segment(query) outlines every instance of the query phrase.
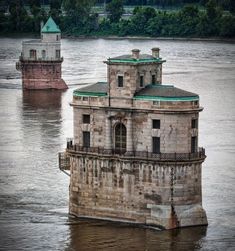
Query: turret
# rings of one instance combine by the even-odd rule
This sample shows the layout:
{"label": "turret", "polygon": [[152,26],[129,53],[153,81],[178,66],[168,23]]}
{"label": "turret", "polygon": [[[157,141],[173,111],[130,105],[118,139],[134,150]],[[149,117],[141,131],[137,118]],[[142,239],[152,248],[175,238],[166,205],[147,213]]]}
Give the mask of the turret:
{"label": "turret", "polygon": [[44,26],[42,27],[41,32],[41,41],[44,42],[60,42],[61,38],[61,31],[52,18],[50,17]]}
{"label": "turret", "polygon": [[61,56],[61,32],[59,28],[51,17],[50,17],[44,26],[41,22],[41,39],[36,40],[24,41],[22,44],[22,51],[19,62],[17,62],[16,67],[17,69],[22,71],[22,80],[24,89],[67,89],[67,86],[64,81],[61,77],[61,64],[63,60]]}
{"label": "turret", "polygon": [[125,97],[132,98],[136,92],[144,88],[150,84],[162,84],[162,65],[165,61],[159,57],[159,48],[152,48],[152,55],[146,54],[141,54],[139,49],[133,49],[132,54],[119,56],[118,57],[110,58],[105,62],[108,66],[107,74],[108,74],[107,78],[110,85],[110,97]]}

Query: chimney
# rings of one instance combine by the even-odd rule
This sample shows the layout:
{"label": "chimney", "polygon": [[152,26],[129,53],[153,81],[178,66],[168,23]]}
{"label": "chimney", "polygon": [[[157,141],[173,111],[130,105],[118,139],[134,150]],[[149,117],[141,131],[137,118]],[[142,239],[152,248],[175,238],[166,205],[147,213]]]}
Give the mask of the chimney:
{"label": "chimney", "polygon": [[152,48],[152,56],[155,58],[159,58],[159,53],[160,49],[156,47],[154,48]]}
{"label": "chimney", "polygon": [[132,52],[132,58],[135,59],[139,59],[140,51],[139,49],[133,49]]}

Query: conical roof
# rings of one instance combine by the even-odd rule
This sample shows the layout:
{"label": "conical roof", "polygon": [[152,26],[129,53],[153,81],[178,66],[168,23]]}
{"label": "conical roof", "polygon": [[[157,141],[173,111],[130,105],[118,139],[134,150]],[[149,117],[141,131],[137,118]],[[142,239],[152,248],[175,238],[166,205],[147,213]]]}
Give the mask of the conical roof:
{"label": "conical roof", "polygon": [[49,17],[49,18],[46,23],[43,27],[41,31],[41,33],[60,33],[61,31],[52,18],[53,17]]}

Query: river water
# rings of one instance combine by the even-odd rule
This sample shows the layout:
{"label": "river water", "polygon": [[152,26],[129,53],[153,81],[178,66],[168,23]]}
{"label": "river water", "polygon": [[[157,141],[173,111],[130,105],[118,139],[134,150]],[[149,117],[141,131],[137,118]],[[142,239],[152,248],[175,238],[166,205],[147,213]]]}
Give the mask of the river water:
{"label": "river water", "polygon": [[[51,91],[22,91],[20,73],[15,70],[15,63],[21,51],[21,43],[24,39],[0,38],[1,45],[0,50],[0,250],[52,250],[77,251],[90,250],[149,250],[235,250],[235,124],[235,45],[231,43],[202,42],[198,41],[163,41],[145,40],[63,39],[62,44],[62,53],[64,58],[63,69],[63,77],[69,86],[67,92]],[[157,231],[105,222],[73,219],[68,217],[68,195],[69,177],[58,170],[57,153],[65,148],[66,137],[73,137],[72,120],[72,108],[68,105],[72,98],[72,91],[80,85],[106,80],[106,65],[102,63],[106,58],[129,53],[131,49],[138,48],[144,53],[150,53],[151,47],[161,47],[161,56],[167,60],[163,69],[163,83],[168,84],[174,84],[179,87],[199,94],[204,111],[200,114],[200,132],[199,145],[206,148],[207,159],[203,165],[202,177],[203,193],[203,205],[207,213],[209,223],[208,227],[195,227],[169,231]]]}

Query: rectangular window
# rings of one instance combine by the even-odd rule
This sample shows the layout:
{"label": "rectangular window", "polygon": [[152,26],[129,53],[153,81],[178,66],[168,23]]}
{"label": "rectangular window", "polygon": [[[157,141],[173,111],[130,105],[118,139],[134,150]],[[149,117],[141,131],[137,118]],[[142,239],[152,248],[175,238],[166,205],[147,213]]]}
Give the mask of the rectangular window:
{"label": "rectangular window", "polygon": [[56,50],[56,58],[60,58],[60,50]]}
{"label": "rectangular window", "polygon": [[197,151],[197,137],[195,136],[194,135],[191,139],[191,151],[192,153],[196,153]]}
{"label": "rectangular window", "polygon": [[42,50],[42,58],[45,59],[46,57],[46,51],[44,50]]}
{"label": "rectangular window", "polygon": [[152,137],[152,152],[155,153],[160,153],[160,137]]}
{"label": "rectangular window", "polygon": [[140,77],[140,87],[143,87],[144,85],[144,76],[142,74]]}
{"label": "rectangular window", "polygon": [[37,55],[36,54],[36,50],[30,50],[30,58],[32,59],[36,59]]}
{"label": "rectangular window", "polygon": [[156,119],[153,119],[152,122],[152,128],[155,129],[160,129],[160,120]]}
{"label": "rectangular window", "polygon": [[90,115],[87,114],[83,114],[83,123],[86,124],[90,124]]}
{"label": "rectangular window", "polygon": [[123,87],[123,76],[118,76],[118,87]]}
{"label": "rectangular window", "polygon": [[198,128],[198,119],[192,119],[191,126],[192,129],[197,128]]}
{"label": "rectangular window", "polygon": [[156,75],[154,73],[152,76],[152,84],[156,84]]}
{"label": "rectangular window", "polygon": [[86,131],[84,131],[83,134],[83,147],[90,147],[90,132]]}

